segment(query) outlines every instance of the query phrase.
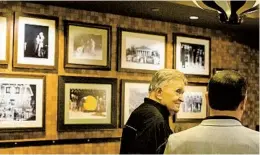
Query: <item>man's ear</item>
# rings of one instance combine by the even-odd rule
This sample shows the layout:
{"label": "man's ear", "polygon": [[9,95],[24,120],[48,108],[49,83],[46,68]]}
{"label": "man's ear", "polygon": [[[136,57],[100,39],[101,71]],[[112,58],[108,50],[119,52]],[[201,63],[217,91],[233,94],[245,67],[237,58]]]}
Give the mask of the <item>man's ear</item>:
{"label": "man's ear", "polygon": [[243,112],[246,108],[247,98],[247,94],[244,99],[245,100],[242,100],[240,104],[241,106],[240,107]]}
{"label": "man's ear", "polygon": [[209,101],[208,96],[208,92],[205,93],[206,104],[209,108]]}
{"label": "man's ear", "polygon": [[161,100],[162,98],[162,89],[161,88],[157,88],[155,91],[155,95],[158,100]]}

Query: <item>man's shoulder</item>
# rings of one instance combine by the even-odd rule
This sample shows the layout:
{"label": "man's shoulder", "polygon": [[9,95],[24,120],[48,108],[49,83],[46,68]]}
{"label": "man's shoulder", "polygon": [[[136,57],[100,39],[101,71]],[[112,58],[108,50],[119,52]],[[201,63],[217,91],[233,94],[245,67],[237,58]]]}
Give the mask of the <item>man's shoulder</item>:
{"label": "man's shoulder", "polygon": [[190,128],[186,130],[176,133],[171,134],[169,138],[169,141],[175,140],[179,139],[177,140],[192,136],[201,131],[200,128],[200,126],[196,126],[191,128]]}
{"label": "man's shoulder", "polygon": [[133,115],[140,118],[149,119],[163,119],[163,117],[160,111],[154,106],[150,104],[142,103],[144,104],[142,104],[137,108],[133,111],[131,115]]}

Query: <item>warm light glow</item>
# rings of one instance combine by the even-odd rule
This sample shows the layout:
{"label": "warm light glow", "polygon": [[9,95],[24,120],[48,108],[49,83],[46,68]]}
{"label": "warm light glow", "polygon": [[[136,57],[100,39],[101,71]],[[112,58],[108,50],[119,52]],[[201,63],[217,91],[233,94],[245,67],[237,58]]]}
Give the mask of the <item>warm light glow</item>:
{"label": "warm light glow", "polygon": [[156,12],[160,11],[160,9],[158,8],[152,8],[151,11]]}
{"label": "warm light glow", "polygon": [[199,18],[196,16],[190,16],[189,18],[193,20],[197,20]]}

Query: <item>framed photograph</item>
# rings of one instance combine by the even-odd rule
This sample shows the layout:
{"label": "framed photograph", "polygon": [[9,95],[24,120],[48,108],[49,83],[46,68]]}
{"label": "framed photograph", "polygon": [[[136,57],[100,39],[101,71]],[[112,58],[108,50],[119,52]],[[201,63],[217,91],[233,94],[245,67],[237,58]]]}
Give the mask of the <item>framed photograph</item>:
{"label": "framed photograph", "polygon": [[184,102],[180,105],[180,109],[178,113],[176,114],[175,119],[176,122],[186,121],[190,122],[195,121],[200,121],[206,117],[208,116],[208,108],[206,102],[205,94],[207,90],[207,84],[201,83],[189,83],[186,87],[185,85]]}
{"label": "framed photograph", "polygon": [[239,71],[237,69],[223,68],[213,68],[213,75],[220,71],[227,70]]}
{"label": "framed photograph", "polygon": [[41,76],[13,75],[1,74],[0,81],[0,132],[9,132],[10,130],[15,131],[31,131],[29,130],[38,131],[44,131],[45,127],[45,95],[45,77]]}
{"label": "framed photograph", "polygon": [[206,76],[210,76],[210,72],[211,44],[211,39],[209,38],[198,36],[193,36],[182,34],[173,34],[173,40],[175,40],[174,48],[175,52],[175,58],[174,56],[175,61],[175,65],[176,69],[182,72],[187,75]]}
{"label": "framed photograph", "polygon": [[123,126],[125,124],[129,117],[132,112],[140,105],[144,102],[144,98],[147,97],[148,97],[149,81],[144,81],[126,80],[121,80],[121,93],[122,91],[121,97],[121,101],[122,105],[121,110],[121,126]]}
{"label": "framed photograph", "polygon": [[12,23],[12,14],[10,13],[2,13],[0,12],[0,45],[0,64],[8,64],[9,56],[11,41],[11,36],[13,31],[11,30],[13,29],[12,26],[11,21]]}
{"label": "framed photograph", "polygon": [[132,30],[127,30],[122,28],[118,28],[118,53],[119,57],[118,70],[121,71],[137,72],[148,73],[152,73],[157,70],[165,68],[166,47],[167,39],[167,35],[165,34],[151,32],[147,32]]}
{"label": "framed photograph", "polygon": [[59,79],[59,86],[58,93],[59,91],[58,104],[58,131],[75,130],[97,129],[116,128],[117,124],[117,116],[116,99],[117,79],[113,78],[102,78],[82,77],[60,76]]}
{"label": "framed photograph", "polygon": [[64,21],[65,25],[65,63],[65,67],[74,68],[100,69],[107,70],[111,70],[111,60],[110,62],[111,54],[111,26],[86,23],[74,22],[68,21]]}
{"label": "framed photograph", "polygon": [[13,66],[19,68],[24,68],[45,69],[56,69],[57,64],[58,40],[58,17],[53,17],[38,15],[25,14],[17,13],[15,16],[15,22],[14,57]]}

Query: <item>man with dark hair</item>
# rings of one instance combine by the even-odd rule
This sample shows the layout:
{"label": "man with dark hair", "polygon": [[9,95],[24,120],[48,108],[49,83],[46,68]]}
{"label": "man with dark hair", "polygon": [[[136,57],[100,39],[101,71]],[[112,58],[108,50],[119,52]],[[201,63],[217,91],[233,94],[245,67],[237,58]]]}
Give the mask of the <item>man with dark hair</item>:
{"label": "man with dark hair", "polygon": [[164,153],[167,154],[237,154],[259,154],[259,132],[250,129],[243,126],[240,121],[243,113],[244,112],[247,99],[247,83],[245,78],[238,73],[234,71],[222,71],[215,74],[210,80],[208,86],[208,93],[206,93],[206,99],[209,105],[210,111],[210,116],[203,120],[200,125],[179,133],[175,133],[169,137]]}

